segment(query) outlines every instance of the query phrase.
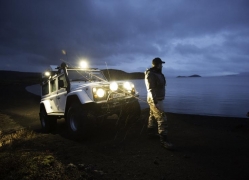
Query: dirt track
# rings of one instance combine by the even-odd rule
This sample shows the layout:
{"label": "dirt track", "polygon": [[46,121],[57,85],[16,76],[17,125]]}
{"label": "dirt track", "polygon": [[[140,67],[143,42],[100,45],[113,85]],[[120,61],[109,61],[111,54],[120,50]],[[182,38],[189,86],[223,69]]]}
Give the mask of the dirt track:
{"label": "dirt track", "polygon": [[[35,140],[43,146],[37,146],[54,153],[59,161],[65,164],[90,164],[103,172],[101,179],[249,179],[249,132],[248,119],[214,117],[187,115],[167,114],[169,123],[169,135],[171,140],[177,148],[174,152],[168,151],[160,147],[159,139],[148,139],[145,132],[146,120],[149,112],[144,109],[141,120],[136,122],[130,128],[115,130],[115,122],[110,122],[102,123],[103,127],[99,129],[87,140],[72,140],[67,137],[65,124],[63,120],[58,120],[58,131],[54,134],[42,134],[43,139]],[[39,111],[39,97],[29,93],[25,89],[26,84],[9,84],[7,85],[1,85],[0,90],[1,95],[0,112],[1,131],[10,131],[17,128],[29,128],[40,134],[40,124],[38,115]]]}

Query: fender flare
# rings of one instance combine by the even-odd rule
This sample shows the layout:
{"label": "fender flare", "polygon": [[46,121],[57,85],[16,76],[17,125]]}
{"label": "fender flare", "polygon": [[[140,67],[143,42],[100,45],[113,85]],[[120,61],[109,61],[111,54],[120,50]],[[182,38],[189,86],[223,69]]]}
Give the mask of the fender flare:
{"label": "fender flare", "polygon": [[52,111],[50,107],[50,100],[45,100],[41,102],[40,103],[40,112],[42,107],[43,108],[44,108],[47,114],[48,113],[52,112]]}
{"label": "fender flare", "polygon": [[78,102],[83,105],[85,104],[94,103],[94,101],[89,97],[85,91],[81,90],[75,90],[77,91],[70,92],[67,96],[66,105],[64,115],[65,113],[65,117],[67,116],[67,112],[69,108],[72,103]]}

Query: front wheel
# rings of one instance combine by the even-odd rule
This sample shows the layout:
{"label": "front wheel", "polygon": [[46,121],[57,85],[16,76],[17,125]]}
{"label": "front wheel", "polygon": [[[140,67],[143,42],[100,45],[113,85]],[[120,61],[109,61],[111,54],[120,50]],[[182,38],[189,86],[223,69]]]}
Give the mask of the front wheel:
{"label": "front wheel", "polygon": [[40,119],[42,130],[42,131],[46,133],[50,133],[55,131],[57,126],[57,118],[55,117],[48,116],[45,110],[46,109],[41,109],[40,112]]}
{"label": "front wheel", "polygon": [[81,131],[82,133],[82,124],[81,120],[83,119],[81,116],[81,114],[80,109],[81,109],[79,104],[73,104],[69,109],[67,115],[67,121],[66,119],[68,129],[71,134],[76,135],[80,134]]}
{"label": "front wheel", "polygon": [[90,120],[88,111],[86,107],[84,109],[83,106],[80,104],[76,104],[78,103],[71,105],[68,111],[66,120],[68,129],[71,135],[76,138],[83,137],[83,138],[86,137],[87,134],[90,127]]}
{"label": "front wheel", "polygon": [[138,101],[133,101],[133,102],[126,105],[123,109],[122,118],[125,122],[125,126],[127,126],[127,125],[135,122],[139,120],[140,118],[141,113],[141,109],[140,105]]}

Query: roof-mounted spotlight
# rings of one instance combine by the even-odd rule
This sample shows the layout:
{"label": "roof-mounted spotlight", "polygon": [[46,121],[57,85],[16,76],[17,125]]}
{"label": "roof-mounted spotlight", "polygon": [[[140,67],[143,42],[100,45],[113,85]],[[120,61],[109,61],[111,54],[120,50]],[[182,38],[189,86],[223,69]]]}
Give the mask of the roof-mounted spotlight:
{"label": "roof-mounted spotlight", "polygon": [[48,77],[52,74],[48,71],[47,71],[43,74],[47,77]]}
{"label": "roof-mounted spotlight", "polygon": [[85,61],[80,61],[80,67],[83,68],[87,68],[88,66],[87,62]]}

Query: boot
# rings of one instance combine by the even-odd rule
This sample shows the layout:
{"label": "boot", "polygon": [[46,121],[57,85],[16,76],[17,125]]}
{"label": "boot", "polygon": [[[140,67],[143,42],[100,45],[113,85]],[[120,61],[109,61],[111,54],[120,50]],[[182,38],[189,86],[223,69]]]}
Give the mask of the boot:
{"label": "boot", "polygon": [[160,138],[161,146],[169,150],[174,150],[173,144],[169,141],[166,135],[160,135]]}

